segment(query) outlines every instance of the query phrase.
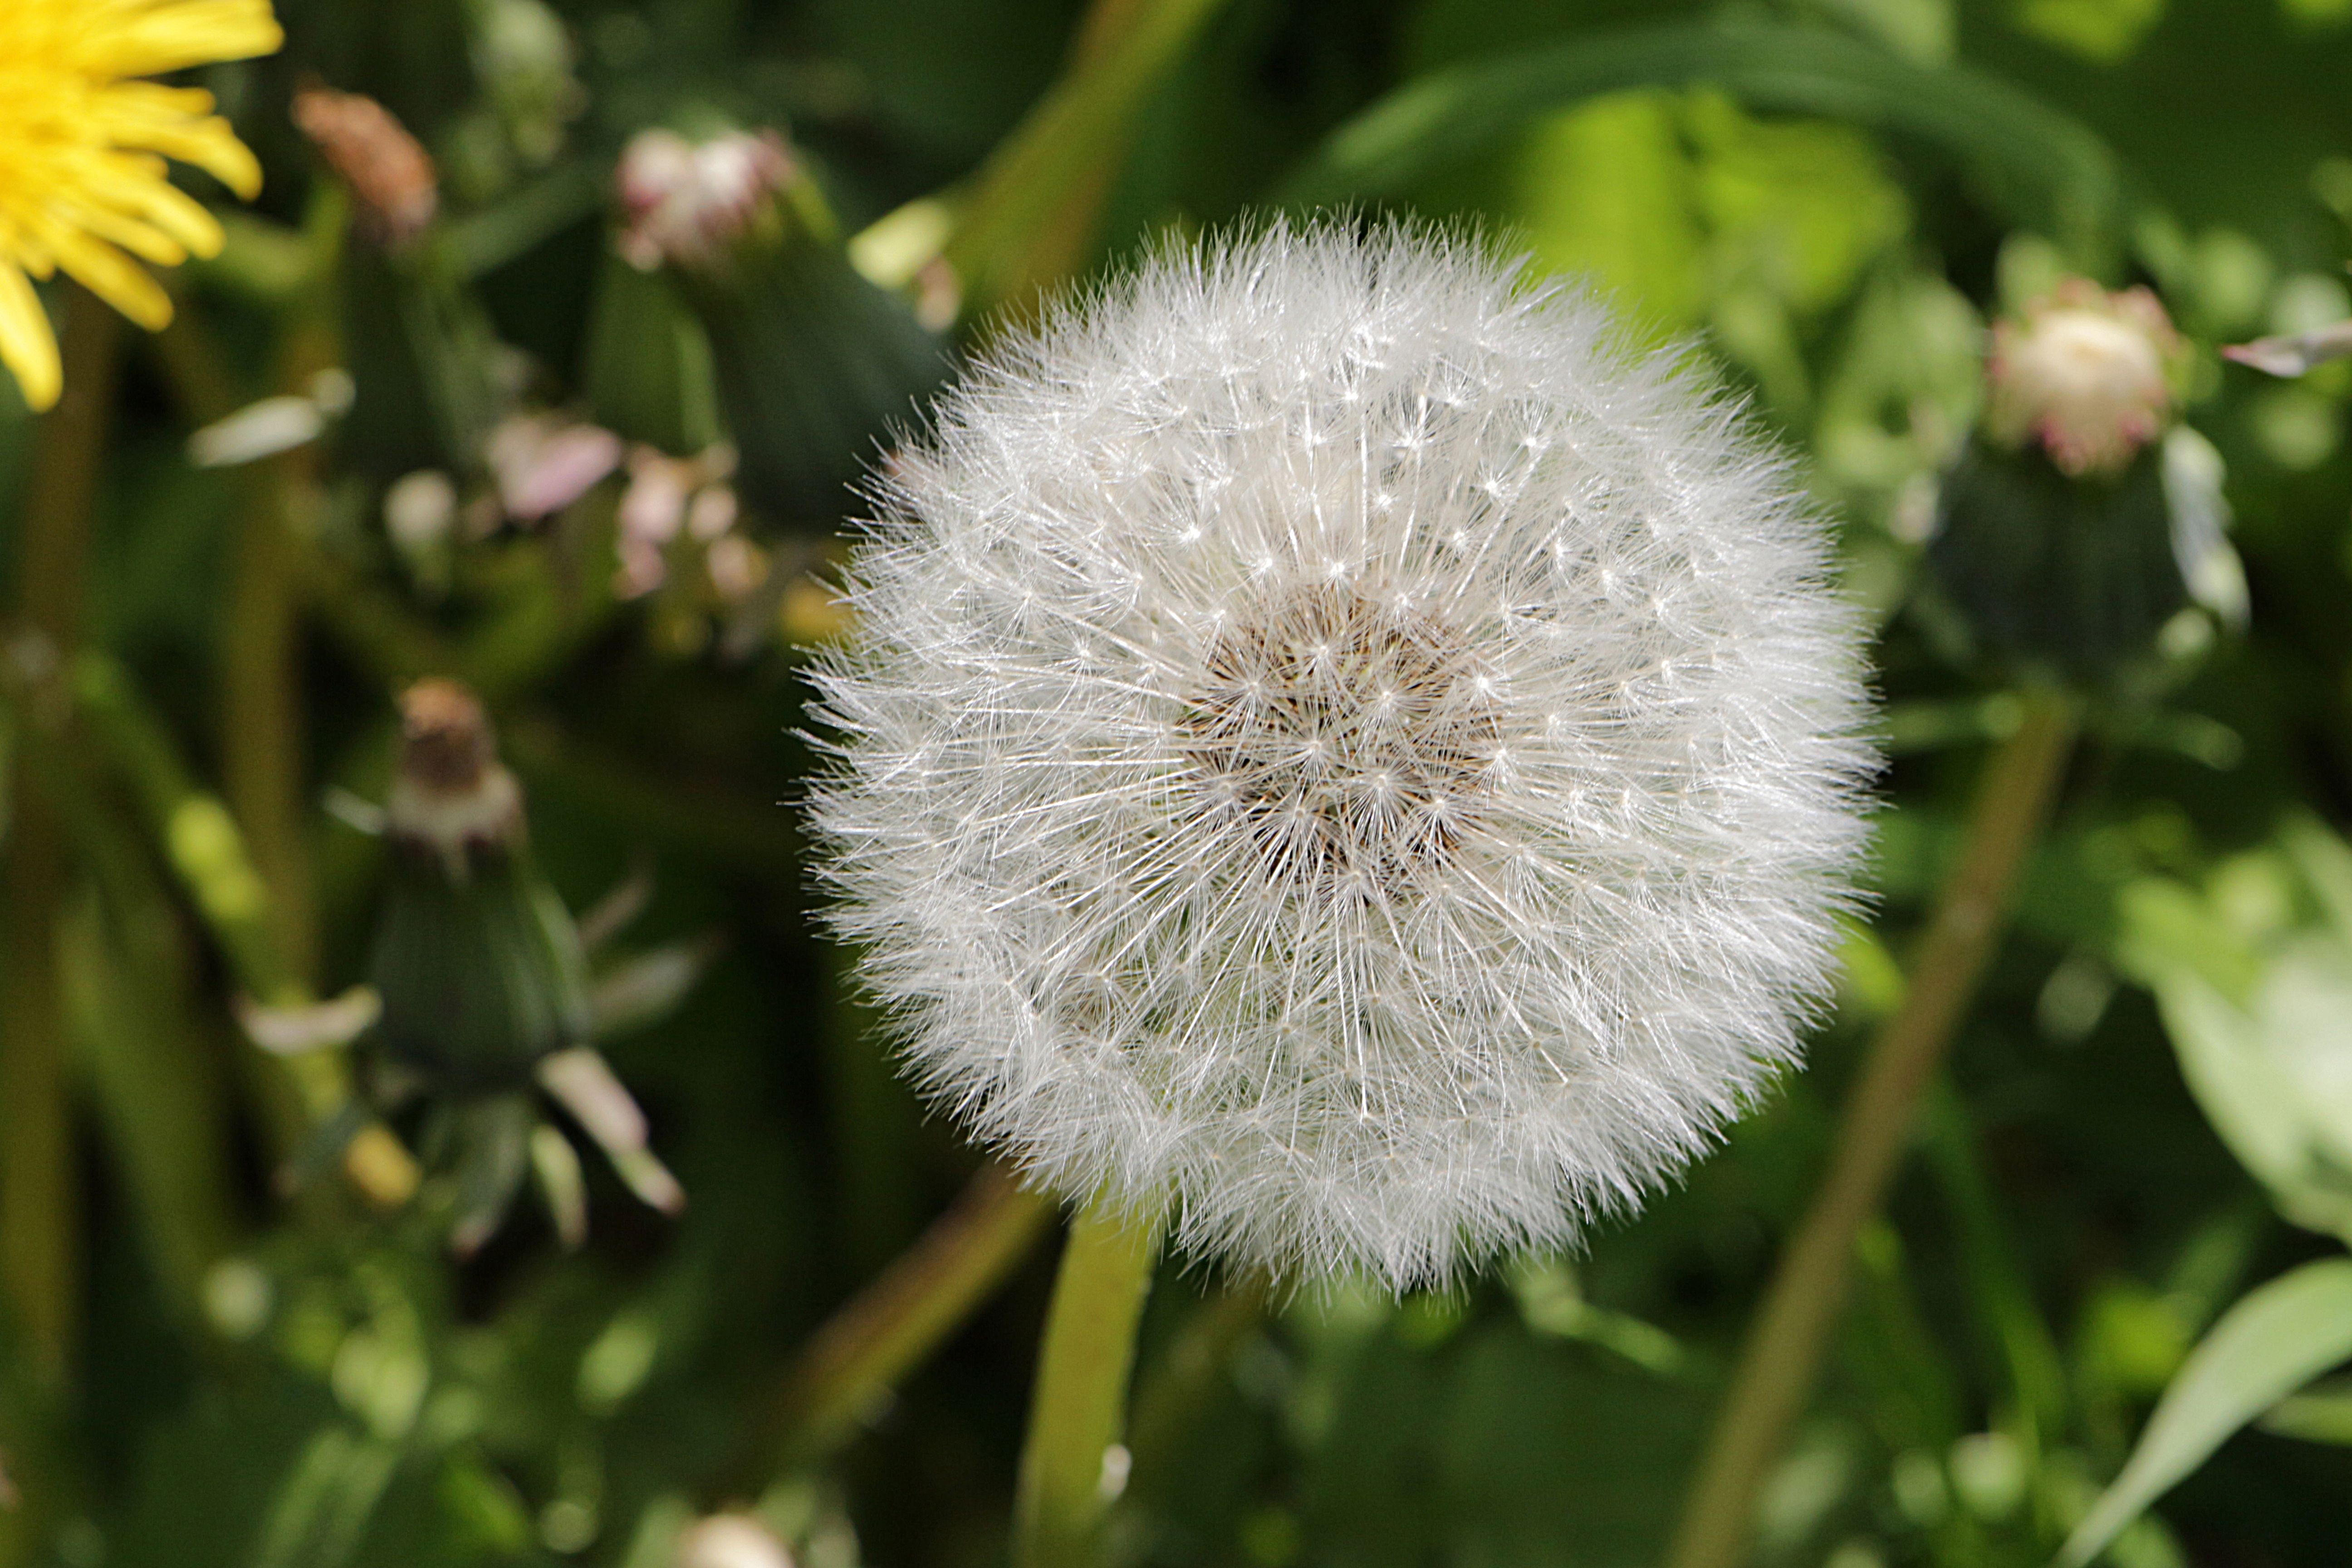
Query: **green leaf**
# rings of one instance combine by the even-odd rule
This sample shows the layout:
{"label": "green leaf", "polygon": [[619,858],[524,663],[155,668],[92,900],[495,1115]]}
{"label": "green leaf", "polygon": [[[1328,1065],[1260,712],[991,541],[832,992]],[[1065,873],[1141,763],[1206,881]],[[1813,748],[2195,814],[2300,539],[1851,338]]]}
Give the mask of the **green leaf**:
{"label": "green leaf", "polygon": [[[204,1278],[236,1240],[235,1189],[226,1139],[227,1109],[176,968],[179,934],[165,912],[152,905],[109,913],[92,889],[64,910],[56,941],[66,1009],[123,1185],[161,1279],[186,1323],[196,1321]],[[126,901],[153,889],[114,889]]]}
{"label": "green leaf", "polygon": [[2055,234],[2086,253],[2101,249],[2118,227],[2120,188],[2116,159],[2099,138],[2079,121],[2004,82],[1961,68],[1930,68],[1906,62],[1855,39],[1822,29],[1757,23],[1677,25],[1585,38],[1557,47],[1470,61],[1412,80],[1339,127],[1286,183],[1281,199],[1305,206],[1393,194],[1417,175],[1472,153],[1544,114],[1598,94],[1638,87],[1712,82],[1753,108],[1841,120],[1928,140],[1996,179],[1999,195],[2019,220]]}
{"label": "green leaf", "polygon": [[2157,983],[2155,989],[2184,1078],[2218,1134],[2245,1167],[2270,1188],[2283,1213],[2300,1226],[2352,1236],[2352,1193],[2331,1175],[2311,1118],[2307,1089],[2294,1077],[2263,1037],[2263,1024],[2235,1006],[2198,975],[2176,973]]}
{"label": "green leaf", "polygon": [[2057,1559],[2063,1568],[2079,1568],[2089,1562],[2162,1493],[2190,1473],[2229,1436],[2318,1374],[2352,1355],[2352,1258],[2312,1262],[2257,1289],[2231,1308],[2190,1355],[2156,1410],[2124,1469],[2077,1527]]}
{"label": "green leaf", "polygon": [[2339,1378],[2309,1388],[2279,1403],[2258,1423],[2263,1430],[2309,1441],[2352,1447],[2352,1378]]}
{"label": "green leaf", "polygon": [[2118,899],[2121,930],[2116,961],[2126,973],[2155,990],[2176,977],[2194,977],[2231,1004],[2243,1005],[2250,999],[2263,976],[2263,962],[2202,898],[2179,882],[2161,878],[2146,878],[2125,886]]}
{"label": "green leaf", "polygon": [[2352,942],[2352,848],[2314,817],[2299,815],[2290,820],[2282,835],[2282,842],[2307,882],[2320,906],[2340,935]]}

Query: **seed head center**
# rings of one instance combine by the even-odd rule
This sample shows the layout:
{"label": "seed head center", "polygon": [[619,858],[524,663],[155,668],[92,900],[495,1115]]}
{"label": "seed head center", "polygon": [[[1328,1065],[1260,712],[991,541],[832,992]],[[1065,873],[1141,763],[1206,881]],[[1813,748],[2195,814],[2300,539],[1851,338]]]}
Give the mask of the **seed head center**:
{"label": "seed head center", "polygon": [[1483,665],[1451,627],[1431,615],[1381,605],[1342,584],[1297,589],[1227,625],[1213,646],[1181,719],[1182,754],[1210,786],[1210,798],[1243,816],[1269,869],[1313,880],[1336,879],[1391,887],[1444,861],[1475,813],[1499,738],[1499,710]]}

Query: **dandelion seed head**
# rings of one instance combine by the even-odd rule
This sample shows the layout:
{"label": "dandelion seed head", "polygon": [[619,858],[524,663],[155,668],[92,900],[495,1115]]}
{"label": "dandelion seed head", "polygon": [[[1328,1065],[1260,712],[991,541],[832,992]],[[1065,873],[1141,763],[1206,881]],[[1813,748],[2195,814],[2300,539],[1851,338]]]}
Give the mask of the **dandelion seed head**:
{"label": "dandelion seed head", "polygon": [[1859,625],[1826,584],[1826,542],[1780,460],[1686,365],[1623,349],[1602,309],[1423,229],[1277,226],[1195,250],[1171,250],[981,361],[877,488],[880,515],[847,575],[860,637],[820,658],[818,710],[839,763],[814,796],[837,927],[896,1013],[913,1070],[978,1135],[1065,1195],[1171,1205],[1180,1245],[1291,1279],[1358,1269],[1397,1288],[1445,1279],[1505,1247],[1561,1245],[1685,1164],[1788,1062],[1829,977],[1834,925],[1862,841]]}

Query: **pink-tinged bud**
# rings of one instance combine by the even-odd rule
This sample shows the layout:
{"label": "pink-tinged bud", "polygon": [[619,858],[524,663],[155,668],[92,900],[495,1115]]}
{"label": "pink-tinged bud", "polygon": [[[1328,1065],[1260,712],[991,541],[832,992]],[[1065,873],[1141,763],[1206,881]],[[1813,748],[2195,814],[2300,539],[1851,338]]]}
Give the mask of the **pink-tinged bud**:
{"label": "pink-tinged bud", "polygon": [[735,468],[735,455],[731,447],[720,443],[689,458],[672,458],[645,444],[632,448],[628,460],[629,482],[618,507],[616,549],[620,560],[614,590],[623,599],[641,597],[661,587],[668,575],[664,552],[684,528],[697,542],[708,544],[729,533],[740,512],[737,498],[726,480]]}
{"label": "pink-tinged bud", "polygon": [[2170,373],[2186,350],[2159,300],[2144,287],[2109,293],[2084,279],[2070,279],[2028,309],[2023,321],[1997,323],[1987,371],[1990,394],[1985,429],[1995,441],[2012,447],[2038,440],[2058,469],[2072,477],[2116,474],[2168,426],[2175,408]]}
{"label": "pink-tinged bud", "polygon": [[795,176],[796,164],[782,138],[773,132],[730,133],[698,144],[666,130],[639,132],[624,150],[615,182],[627,225],[620,240],[623,256],[645,271],[667,264],[695,267],[747,230],[763,208]]}

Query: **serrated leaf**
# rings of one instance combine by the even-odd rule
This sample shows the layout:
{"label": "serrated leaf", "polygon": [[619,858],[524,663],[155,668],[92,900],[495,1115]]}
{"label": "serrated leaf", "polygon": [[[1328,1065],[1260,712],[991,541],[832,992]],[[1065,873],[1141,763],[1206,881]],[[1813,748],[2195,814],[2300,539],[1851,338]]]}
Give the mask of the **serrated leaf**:
{"label": "serrated leaf", "polygon": [[2062,1568],[2083,1568],[2158,1497],[2190,1473],[2230,1436],[2314,1377],[2352,1356],[2352,1258],[2312,1262],[2255,1289],[2227,1311],[2191,1354],[2160,1402],[2125,1468],[2071,1535],[2058,1559]]}

